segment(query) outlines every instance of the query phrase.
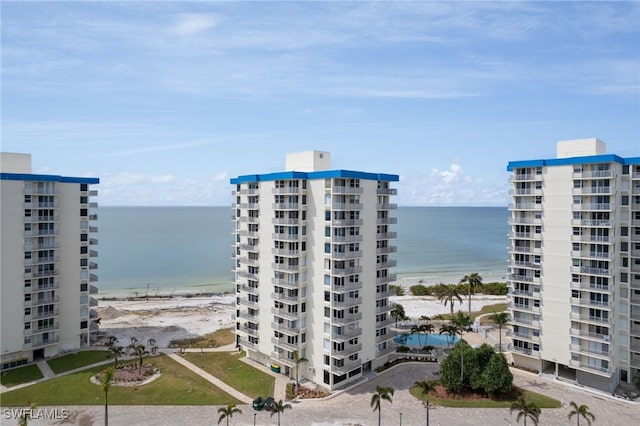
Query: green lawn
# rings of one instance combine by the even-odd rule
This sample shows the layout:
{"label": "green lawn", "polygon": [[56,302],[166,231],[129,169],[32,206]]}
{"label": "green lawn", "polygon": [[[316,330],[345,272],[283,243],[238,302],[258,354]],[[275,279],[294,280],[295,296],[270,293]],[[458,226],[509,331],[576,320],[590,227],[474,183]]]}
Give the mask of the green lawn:
{"label": "green lawn", "polygon": [[273,395],[275,382],[275,378],[239,360],[246,354],[234,354],[223,352],[210,352],[208,353],[188,353],[184,355],[185,359],[201,368],[244,394],[254,398],[260,396],[264,397]]}
{"label": "green lawn", "polygon": [[[146,362],[151,363],[161,370],[161,376],[151,383],[136,387],[112,386],[109,392],[109,405],[216,405],[243,404],[205,380],[164,355],[146,358]],[[26,399],[40,406],[89,405],[104,405],[104,394],[99,386],[90,382],[90,377],[109,366],[100,366],[89,369],[2,394],[1,406],[23,406]]]}
{"label": "green lawn", "polygon": [[[459,408],[510,408],[515,399],[511,400],[483,399],[443,399],[430,395],[428,400],[433,404],[446,407]],[[547,396],[530,391],[524,390],[516,387],[516,393],[522,395],[528,400],[535,402],[539,408],[561,408],[561,402]],[[413,396],[422,401],[425,399],[418,387],[414,386],[409,390]]]}
{"label": "green lawn", "polygon": [[34,380],[41,379],[43,376],[39,368],[34,364],[16,368],[7,371],[3,371],[0,375],[0,383],[5,386],[10,387],[20,384],[29,382]]}
{"label": "green lawn", "polygon": [[109,354],[106,350],[100,351],[92,350],[94,351],[82,351],[75,353],[65,355],[52,359],[47,362],[52,371],[57,374],[101,362],[107,360]]}

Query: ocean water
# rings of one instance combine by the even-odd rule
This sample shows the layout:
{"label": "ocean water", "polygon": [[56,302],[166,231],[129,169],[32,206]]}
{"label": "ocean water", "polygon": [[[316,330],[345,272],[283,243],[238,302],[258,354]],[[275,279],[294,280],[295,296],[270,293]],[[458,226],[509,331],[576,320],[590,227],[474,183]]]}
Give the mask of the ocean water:
{"label": "ocean water", "polygon": [[[99,297],[131,295],[159,295],[210,292],[222,292],[232,290],[232,211],[230,207],[99,207],[98,235]],[[399,265],[395,268],[399,281],[410,283],[421,280],[426,284],[442,282],[456,283],[467,273],[478,272],[485,282],[505,280],[507,254],[508,210],[504,208],[484,207],[399,207],[395,214],[399,222],[390,229],[399,235],[394,243],[399,249],[394,257]]]}

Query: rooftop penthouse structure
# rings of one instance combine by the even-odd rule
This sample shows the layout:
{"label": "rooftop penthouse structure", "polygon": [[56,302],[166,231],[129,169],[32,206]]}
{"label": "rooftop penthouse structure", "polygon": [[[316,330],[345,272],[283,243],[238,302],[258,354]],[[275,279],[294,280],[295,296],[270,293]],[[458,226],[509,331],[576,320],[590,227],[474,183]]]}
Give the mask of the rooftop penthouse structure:
{"label": "rooftop penthouse structure", "polygon": [[511,185],[508,307],[511,317],[514,362],[518,365],[570,379],[587,386],[613,392],[619,383],[631,383],[640,372],[640,158],[623,158],[606,152],[606,144],[596,138],[557,142],[557,158],[509,162],[508,167]]}
{"label": "rooftop penthouse structure", "polygon": [[92,309],[98,302],[91,295],[97,293],[96,232],[96,203],[90,200],[98,194],[91,186],[99,183],[99,179],[35,174],[31,173],[31,156],[27,154],[0,153],[0,258],[1,262],[0,283],[0,353],[2,370],[90,345],[98,328],[97,317]]}
{"label": "rooftop penthouse structure", "polygon": [[[395,175],[330,169],[330,152],[310,151],[287,155],[285,171],[277,173],[245,175],[231,179],[235,201],[233,208],[234,237],[233,252],[236,290],[236,333],[238,346],[247,352],[248,357],[292,377],[306,378],[329,389],[343,387],[385,362],[393,349],[389,296],[393,295],[389,286],[396,278],[391,269],[396,266],[393,226],[398,220],[392,215],[397,206],[391,201],[398,191],[391,186],[400,179]],[[297,362],[304,357],[308,362]]]}

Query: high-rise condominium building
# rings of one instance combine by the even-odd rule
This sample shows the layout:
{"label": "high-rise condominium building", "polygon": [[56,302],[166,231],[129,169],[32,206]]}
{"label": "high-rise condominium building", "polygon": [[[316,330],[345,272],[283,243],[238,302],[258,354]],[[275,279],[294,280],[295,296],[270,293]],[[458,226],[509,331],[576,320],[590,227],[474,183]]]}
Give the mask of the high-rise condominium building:
{"label": "high-rise condominium building", "polygon": [[606,152],[606,145],[597,138],[557,142],[557,158],[509,162],[512,203],[510,207],[509,292],[514,362],[518,365],[573,380],[584,385],[612,392],[620,382],[630,383],[640,370],[640,158],[623,158]]}
{"label": "high-rise condominium building", "polygon": [[3,369],[90,345],[98,326],[91,308],[98,304],[90,295],[97,292],[95,272],[97,268],[95,245],[97,241],[93,236],[98,230],[90,223],[98,218],[93,209],[98,206],[89,199],[98,193],[89,186],[99,183],[99,179],[31,174],[31,155],[25,154],[0,153],[0,257],[1,261],[0,284],[0,328],[1,364]]}
{"label": "high-rise condominium building", "polygon": [[[235,276],[237,301],[236,312],[237,343],[251,358],[291,377],[307,378],[330,389],[345,386],[385,362],[389,353],[393,351],[389,297],[392,293],[388,285],[396,279],[391,270],[397,263],[391,257],[397,248],[391,244],[397,234],[389,228],[398,221],[391,213],[398,207],[389,201],[398,191],[390,186],[399,176],[331,169],[329,152],[311,151],[287,155],[285,172],[240,176],[230,180],[235,187],[233,208]],[[308,361],[295,362],[302,357]]]}

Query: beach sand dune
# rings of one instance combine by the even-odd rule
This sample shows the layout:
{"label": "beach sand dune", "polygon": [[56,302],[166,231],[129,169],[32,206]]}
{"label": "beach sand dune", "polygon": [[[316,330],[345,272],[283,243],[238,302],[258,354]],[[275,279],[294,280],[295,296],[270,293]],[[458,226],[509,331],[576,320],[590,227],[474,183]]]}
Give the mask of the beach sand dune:
{"label": "beach sand dune", "polygon": [[[130,343],[130,338],[134,337],[141,343],[147,345],[149,339],[155,339],[159,347],[168,347],[172,340],[193,338],[214,332],[219,329],[233,327],[235,322],[233,315],[235,308],[235,299],[233,295],[219,295],[221,296],[201,297],[141,298],[129,300],[100,300],[97,309],[98,315],[101,319],[100,326],[101,334],[105,337],[113,335],[117,337],[120,345],[125,346]],[[390,298],[391,303],[400,303],[413,322],[423,315],[430,316],[449,313],[451,309],[433,297],[421,296],[395,296]],[[483,296],[479,295],[472,298],[472,310],[476,311],[487,305],[506,302],[505,296]],[[462,310],[467,313],[468,305],[467,299],[463,297],[463,303],[454,303],[454,311]]]}

